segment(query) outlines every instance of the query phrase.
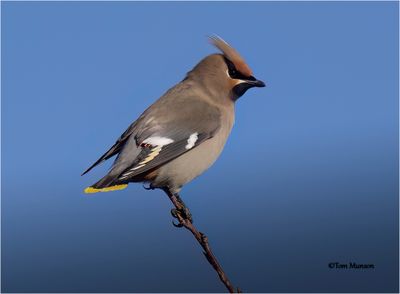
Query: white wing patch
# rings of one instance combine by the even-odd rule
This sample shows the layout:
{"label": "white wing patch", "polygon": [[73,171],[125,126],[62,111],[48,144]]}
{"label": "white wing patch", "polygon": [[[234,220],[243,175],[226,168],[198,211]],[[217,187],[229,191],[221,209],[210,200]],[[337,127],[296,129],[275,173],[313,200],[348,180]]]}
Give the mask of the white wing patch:
{"label": "white wing patch", "polygon": [[145,144],[149,144],[153,146],[162,146],[167,145],[174,142],[175,141],[171,139],[166,137],[154,136],[155,137],[150,137],[144,140],[143,143]]}
{"label": "white wing patch", "polygon": [[144,144],[154,146],[151,150],[151,152],[140,162],[134,167],[132,168],[128,171],[123,174],[120,178],[121,179],[127,178],[137,170],[143,167],[149,162],[153,160],[156,156],[158,156],[164,146],[170,144],[174,142],[175,141],[171,139],[166,137],[155,136],[146,139],[141,143]]}
{"label": "white wing patch", "polygon": [[190,149],[194,147],[195,144],[198,139],[198,133],[196,132],[192,134],[191,134],[187,141],[187,145],[185,147],[186,149]]}

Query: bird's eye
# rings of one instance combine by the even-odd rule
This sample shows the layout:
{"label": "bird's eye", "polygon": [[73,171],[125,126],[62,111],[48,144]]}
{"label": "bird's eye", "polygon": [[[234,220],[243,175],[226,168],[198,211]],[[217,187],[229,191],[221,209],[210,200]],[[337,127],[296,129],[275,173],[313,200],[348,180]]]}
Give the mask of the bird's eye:
{"label": "bird's eye", "polygon": [[251,77],[243,75],[240,71],[237,70],[235,66],[230,60],[226,59],[225,59],[228,69],[228,73],[231,78],[233,79],[250,80],[255,80],[255,78],[250,76]]}
{"label": "bird's eye", "polygon": [[229,60],[225,58],[225,61],[227,65],[228,69],[229,76],[232,78],[236,78],[237,74],[238,76],[238,71],[236,69],[234,64]]}
{"label": "bird's eye", "polygon": [[238,72],[233,64],[231,64],[228,68],[230,77],[232,78],[236,78],[238,76],[239,72]]}

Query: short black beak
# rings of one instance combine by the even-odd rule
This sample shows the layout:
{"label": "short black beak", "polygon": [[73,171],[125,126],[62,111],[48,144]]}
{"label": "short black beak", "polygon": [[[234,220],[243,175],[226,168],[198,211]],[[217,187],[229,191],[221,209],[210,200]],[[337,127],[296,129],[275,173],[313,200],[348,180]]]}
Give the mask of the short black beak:
{"label": "short black beak", "polygon": [[233,87],[234,99],[235,100],[236,100],[240,97],[249,89],[253,87],[264,87],[266,86],[264,82],[260,80],[258,80],[252,76],[250,76],[245,79],[241,80],[241,82],[237,84],[237,85]]}
{"label": "short black beak", "polygon": [[249,84],[254,87],[264,87],[266,86],[264,82],[260,80],[258,80],[254,78],[254,80],[251,80],[245,81]]}

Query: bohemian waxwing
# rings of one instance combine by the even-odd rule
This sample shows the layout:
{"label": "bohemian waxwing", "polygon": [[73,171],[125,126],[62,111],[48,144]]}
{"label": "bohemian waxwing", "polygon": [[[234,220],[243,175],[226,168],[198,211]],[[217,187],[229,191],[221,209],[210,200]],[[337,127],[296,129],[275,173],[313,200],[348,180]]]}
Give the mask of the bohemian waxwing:
{"label": "bohemian waxwing", "polygon": [[131,124],[112,147],[81,175],[85,174],[98,164],[118,154],[108,174],[91,186],[85,189],[86,193],[106,192],[126,188],[129,182],[149,182],[151,188],[167,189],[174,194],[179,192],[182,186],[201,174],[212,165],[220,154],[231,131],[234,121],[234,105],[236,100],[252,87],[262,87],[266,85],[252,76],[252,72],[239,53],[219,37],[210,37],[211,42],[224,54],[213,54],[206,57],[197,64],[186,76],[182,81],[170,89],[144,112],[136,121]]}

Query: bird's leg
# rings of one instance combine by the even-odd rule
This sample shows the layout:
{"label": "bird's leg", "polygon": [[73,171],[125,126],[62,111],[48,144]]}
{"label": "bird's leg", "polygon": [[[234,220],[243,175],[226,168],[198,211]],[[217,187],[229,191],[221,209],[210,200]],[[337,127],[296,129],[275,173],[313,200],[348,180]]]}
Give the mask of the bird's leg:
{"label": "bird's leg", "polygon": [[170,189],[167,187],[163,187],[165,188],[161,188],[168,196],[175,206],[175,208],[171,210],[171,213],[173,217],[179,220],[179,224],[177,224],[173,223],[174,226],[178,227],[182,227],[182,219],[185,220],[189,221],[191,223],[193,222],[192,217],[190,211],[186,206],[182,199],[180,197],[178,193],[172,193]]}
{"label": "bird's leg", "polygon": [[[174,194],[177,199],[177,200],[181,206],[182,207],[178,210],[182,215],[183,217],[191,222],[193,222],[192,216],[190,212],[190,211],[181,198],[178,193],[174,193]],[[175,218],[177,217],[175,216],[174,216]]]}

